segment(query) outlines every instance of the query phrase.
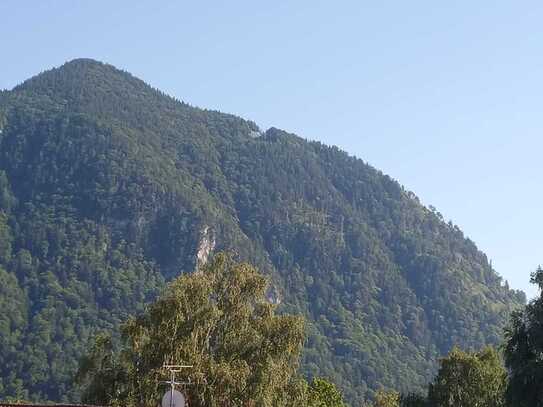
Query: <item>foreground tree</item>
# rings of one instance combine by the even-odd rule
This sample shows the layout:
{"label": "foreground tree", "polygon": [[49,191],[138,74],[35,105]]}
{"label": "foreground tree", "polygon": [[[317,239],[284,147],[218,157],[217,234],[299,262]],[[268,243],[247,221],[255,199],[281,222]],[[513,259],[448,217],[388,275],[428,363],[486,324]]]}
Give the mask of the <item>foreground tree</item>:
{"label": "foreground tree", "polygon": [[400,394],[395,391],[389,391],[379,390],[376,395],[375,400],[372,406],[375,407],[400,407]]}
{"label": "foreground tree", "polygon": [[314,378],[310,385],[308,386],[307,395],[307,403],[308,407],[345,407],[342,395],[333,384],[322,378]]}
{"label": "foreground tree", "polygon": [[493,348],[488,347],[477,353],[463,352],[457,348],[453,349],[447,357],[441,360],[438,374],[434,381],[429,387],[429,404],[434,407],[499,407],[504,406],[504,395],[507,376],[499,355]]}
{"label": "foreground tree", "polygon": [[[81,363],[78,379],[84,388],[83,401],[90,403],[129,406],[156,406],[166,388],[159,382],[165,378],[162,368],[163,363],[185,363],[194,365],[193,369],[187,370],[185,378],[195,384],[186,389],[192,406],[301,406],[307,404],[309,395],[321,388],[319,381],[313,389],[295,375],[304,339],[304,324],[300,317],[274,314],[275,307],[266,300],[267,281],[250,265],[234,262],[229,255],[219,254],[199,272],[181,276],[170,284],[162,297],[148,308],[145,314],[127,321],[122,328],[122,344],[119,352],[114,352],[111,339],[106,336],[99,337],[90,353]],[[317,406],[339,406],[342,404],[313,404]]]}
{"label": "foreground tree", "polygon": [[543,407],[543,274],[543,270],[540,266],[532,276],[531,282],[539,286],[540,296],[528,304],[523,311],[516,312],[512,316],[510,325],[506,332],[505,363],[510,372],[506,396],[508,405],[518,407]]}

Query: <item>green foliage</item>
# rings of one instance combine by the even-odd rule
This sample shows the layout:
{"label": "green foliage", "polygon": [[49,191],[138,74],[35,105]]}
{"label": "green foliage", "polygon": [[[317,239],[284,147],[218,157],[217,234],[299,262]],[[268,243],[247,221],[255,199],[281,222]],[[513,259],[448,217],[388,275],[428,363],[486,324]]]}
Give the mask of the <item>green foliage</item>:
{"label": "green foliage", "polygon": [[143,309],[171,279],[197,268],[197,255],[215,246],[215,250],[234,249],[240,258],[258,266],[271,280],[270,296],[280,301],[279,311],[304,315],[309,335],[302,358],[302,370],[307,377],[329,377],[352,404],[359,405],[380,388],[395,388],[403,392],[422,389],[436,371],[438,355],[446,354],[455,343],[466,349],[498,343],[508,315],[525,301],[521,294],[508,289],[490,266],[485,255],[452,223],[446,224],[437,211],[423,207],[411,192],[365,163],[340,151],[272,128],[262,133],[253,123],[231,115],[195,108],[169,97],[128,74],[92,60],[76,60],[31,79],[1,96],[0,104],[0,267],[10,276],[0,302],[13,304],[13,313],[4,317],[0,353],[8,365],[0,365],[0,398],[19,395],[25,398],[73,401],[80,397],[71,384],[78,360],[97,331],[115,332],[121,321]]}
{"label": "green foliage", "polygon": [[511,322],[506,331],[505,361],[509,372],[509,378],[507,392],[507,401],[509,406],[520,407],[539,407],[543,406],[543,314],[543,270],[540,266],[532,276],[532,283],[537,284],[540,290],[540,296],[529,303],[523,311],[516,312],[512,315]]}
{"label": "green foliage", "polygon": [[374,404],[373,402],[373,407],[400,407],[400,394],[394,391],[388,392],[381,390],[377,392]]}
{"label": "green foliage", "polygon": [[310,385],[308,387],[308,407],[344,407],[345,405],[343,397],[334,384],[322,378],[314,378]]}
{"label": "green foliage", "polygon": [[486,407],[505,407],[505,391],[507,383],[507,374],[500,356],[494,348],[486,347],[478,352],[466,352],[454,347],[447,357],[440,360],[440,367],[437,375],[432,383],[428,387],[428,397],[415,393],[410,393],[406,395],[401,395],[395,391],[378,393],[373,406],[414,407],[471,407],[475,406]]}
{"label": "green foliage", "polygon": [[115,351],[112,339],[108,334],[101,333],[96,336],[95,341],[89,353],[83,356],[80,361],[78,371],[76,377],[76,382],[85,385],[82,399],[94,402],[98,405],[110,405],[120,397],[124,396],[127,378],[127,372],[130,367],[125,367],[117,360],[118,356]]}
{"label": "green foliage", "polygon": [[437,376],[429,388],[429,402],[431,406],[440,407],[454,406],[459,407],[471,407],[475,406],[486,407],[499,407],[505,405],[506,372],[498,353],[492,348],[488,347],[477,353],[464,352],[455,347],[448,356],[440,361],[440,368]]}
{"label": "green foliage", "polygon": [[[82,401],[99,404],[130,406],[155,406],[164,391],[160,381],[164,379],[163,363],[185,363],[195,366],[186,372],[186,376],[193,384],[186,391],[193,406],[257,405],[265,407],[298,405],[291,391],[304,337],[303,321],[299,317],[274,315],[275,307],[266,300],[266,280],[247,264],[237,264],[226,254],[219,254],[199,272],[178,278],[168,285],[165,294],[142,315],[123,324],[123,345],[118,356],[112,355],[111,340],[100,336],[89,356],[83,360],[78,379],[87,384]],[[327,403],[314,406],[341,406],[341,397],[332,386],[323,381],[316,381],[309,388],[310,397],[316,394]]]}

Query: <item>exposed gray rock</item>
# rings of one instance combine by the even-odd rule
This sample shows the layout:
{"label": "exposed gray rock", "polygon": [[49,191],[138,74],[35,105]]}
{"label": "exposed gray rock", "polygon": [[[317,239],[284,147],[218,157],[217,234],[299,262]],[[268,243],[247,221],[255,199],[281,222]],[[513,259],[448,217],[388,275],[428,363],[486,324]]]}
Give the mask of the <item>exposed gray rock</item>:
{"label": "exposed gray rock", "polygon": [[197,270],[207,263],[209,256],[215,248],[216,244],[216,240],[213,232],[209,226],[204,226],[204,227],[201,233],[201,237],[199,242],[197,251],[196,256],[196,268]]}

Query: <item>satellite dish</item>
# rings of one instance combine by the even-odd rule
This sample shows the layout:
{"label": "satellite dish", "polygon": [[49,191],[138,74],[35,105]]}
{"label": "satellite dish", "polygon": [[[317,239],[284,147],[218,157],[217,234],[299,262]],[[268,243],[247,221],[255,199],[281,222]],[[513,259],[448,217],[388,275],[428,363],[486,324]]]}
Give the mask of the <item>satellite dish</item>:
{"label": "satellite dish", "polygon": [[186,405],[186,401],[184,395],[180,392],[174,389],[172,390],[168,390],[164,395],[162,399],[161,407],[185,407]]}

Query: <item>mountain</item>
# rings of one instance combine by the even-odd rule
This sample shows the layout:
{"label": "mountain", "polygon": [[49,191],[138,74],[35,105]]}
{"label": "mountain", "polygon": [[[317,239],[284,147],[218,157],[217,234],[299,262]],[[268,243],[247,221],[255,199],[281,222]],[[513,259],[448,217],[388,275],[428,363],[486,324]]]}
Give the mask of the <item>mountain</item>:
{"label": "mountain", "polygon": [[510,312],[525,302],[524,294],[510,290],[492,268],[484,254],[454,224],[444,222],[439,212],[424,206],[395,180],[339,149],[303,139],[273,127],[263,132],[252,122],[228,114],[196,108],[168,96],[127,73],[93,60],[78,59],[30,79],[11,90],[0,92],[0,344],[0,398],[12,396],[55,401],[76,400],[79,392],[72,382],[78,361],[95,332],[114,329],[126,316],[140,312],[174,276],[195,270],[213,252],[227,249],[258,266],[273,282],[269,297],[285,312],[302,314],[308,319],[308,337],[301,369],[309,376],[328,376],[355,406],[383,385],[410,391],[424,386],[435,370],[437,358],[456,344],[468,349],[498,342]]}

